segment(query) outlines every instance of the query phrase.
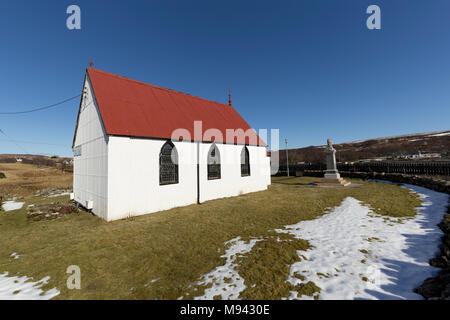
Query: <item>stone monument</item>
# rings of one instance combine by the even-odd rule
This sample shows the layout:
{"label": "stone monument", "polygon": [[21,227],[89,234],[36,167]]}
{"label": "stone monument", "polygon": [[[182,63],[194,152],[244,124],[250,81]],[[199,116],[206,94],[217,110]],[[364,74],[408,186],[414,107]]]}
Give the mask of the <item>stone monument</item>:
{"label": "stone monument", "polygon": [[350,185],[350,182],[348,182],[341,178],[337,168],[335,153],[336,153],[336,149],[333,148],[332,141],[333,140],[329,139],[327,141],[327,146],[325,150],[326,156],[326,161],[327,169],[326,169],[323,181],[324,183],[335,184],[341,185],[344,186]]}
{"label": "stone monument", "polygon": [[340,176],[337,169],[335,153],[336,153],[336,149],[333,148],[332,141],[333,140],[329,139],[327,141],[327,146],[325,150],[326,156],[326,161],[327,169],[325,172],[325,178],[332,178],[336,179],[340,178]]}

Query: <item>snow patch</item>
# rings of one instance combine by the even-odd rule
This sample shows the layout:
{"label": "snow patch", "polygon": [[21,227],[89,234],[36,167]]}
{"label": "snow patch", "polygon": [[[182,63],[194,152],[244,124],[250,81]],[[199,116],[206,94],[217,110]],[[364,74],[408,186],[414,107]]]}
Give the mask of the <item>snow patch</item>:
{"label": "snow patch", "polygon": [[68,195],[70,195],[70,192],[64,192],[62,193],[56,194],[52,194],[47,197],[49,198],[58,197]]}
{"label": "snow patch", "polygon": [[159,280],[161,279],[159,278],[155,278],[157,279],[154,279],[144,285],[144,287],[148,287],[150,284],[154,283]]}
{"label": "snow patch", "polygon": [[47,300],[59,295],[60,292],[55,288],[52,289],[45,292],[40,288],[44,285],[47,284],[50,277],[45,277],[39,281],[33,282],[29,280],[33,279],[25,276],[19,277],[15,276],[13,277],[9,277],[7,272],[0,275],[0,300]]}
{"label": "snow patch", "polygon": [[13,252],[10,256],[14,258],[15,259],[17,259],[21,256],[15,252]]}
{"label": "snow patch", "polygon": [[[304,221],[275,231],[282,233],[288,233],[299,239],[307,239],[314,248],[297,253],[307,258],[293,264],[287,281],[294,285],[303,282],[294,275],[298,273],[305,277],[305,281],[312,281],[323,290],[318,294],[320,299],[423,299],[412,291],[426,279],[436,274],[439,270],[429,265],[428,261],[438,253],[442,232],[437,226],[445,213],[448,200],[448,195],[417,186],[405,185],[403,186],[418,194],[423,201],[422,205],[417,208],[416,216],[412,218],[402,218],[400,223],[395,223],[393,219],[374,213],[371,209],[352,197],[348,197],[337,207],[333,211],[314,220]],[[290,299],[296,298],[296,292],[291,292]],[[302,299],[311,297],[301,296]]]}
{"label": "snow patch", "polygon": [[216,268],[210,272],[201,276],[201,280],[195,283],[194,285],[202,285],[206,286],[212,284],[211,288],[207,288],[202,296],[196,297],[193,299],[200,300],[212,300],[214,296],[221,295],[222,300],[231,299],[238,299],[239,295],[246,287],[244,284],[244,280],[235,269],[237,265],[235,262],[236,258],[251,251],[253,247],[257,242],[263,239],[252,239],[248,242],[243,241],[240,237],[237,237],[224,243],[229,246],[225,253],[225,254],[220,257],[226,258],[226,263],[222,266]]}
{"label": "snow patch", "polygon": [[444,132],[446,133],[442,133],[431,135],[430,136],[434,137],[443,136],[450,135],[450,132]]}
{"label": "snow patch", "polygon": [[8,201],[7,201],[3,203],[2,207],[4,211],[9,211],[21,209],[24,204],[24,202]]}

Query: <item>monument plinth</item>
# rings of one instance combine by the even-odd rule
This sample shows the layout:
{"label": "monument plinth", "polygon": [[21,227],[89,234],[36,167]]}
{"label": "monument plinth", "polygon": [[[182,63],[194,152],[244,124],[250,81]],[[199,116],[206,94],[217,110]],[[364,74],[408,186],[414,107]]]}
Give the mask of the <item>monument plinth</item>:
{"label": "monument plinth", "polygon": [[335,153],[336,155],[336,149],[333,148],[331,139],[327,139],[327,146],[325,150],[326,156],[326,162],[327,168],[324,175],[323,183],[328,184],[335,184],[339,185],[346,186],[350,185],[351,183],[346,181],[342,178],[341,178],[337,168]]}

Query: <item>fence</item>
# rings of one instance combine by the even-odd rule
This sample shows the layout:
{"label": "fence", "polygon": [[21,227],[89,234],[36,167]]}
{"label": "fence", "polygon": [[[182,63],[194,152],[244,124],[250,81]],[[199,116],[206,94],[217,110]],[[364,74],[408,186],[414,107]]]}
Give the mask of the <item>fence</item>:
{"label": "fence", "polygon": [[[340,163],[337,166],[338,170],[344,172],[360,172],[393,173],[397,173],[421,175],[435,175],[450,176],[450,161],[419,161],[397,162],[392,161],[390,162],[383,161],[381,162],[369,162],[348,164]],[[297,172],[305,173],[322,172],[327,169],[325,164],[296,164],[294,165],[289,165],[289,171],[293,174]],[[280,165],[280,174],[286,173],[286,165]]]}

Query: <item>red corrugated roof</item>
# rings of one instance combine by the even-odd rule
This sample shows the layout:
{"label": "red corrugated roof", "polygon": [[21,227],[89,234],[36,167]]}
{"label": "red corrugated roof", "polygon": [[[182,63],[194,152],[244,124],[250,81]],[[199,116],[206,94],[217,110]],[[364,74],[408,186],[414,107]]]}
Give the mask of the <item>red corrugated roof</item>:
{"label": "red corrugated roof", "polygon": [[[218,142],[265,145],[265,143],[238,113],[232,106],[204,99],[187,94],[137,81],[92,68],[88,68],[88,73],[107,135],[114,135],[170,139],[173,131],[179,128],[187,129],[191,135],[191,140],[201,140],[194,136],[194,121],[202,121],[202,140],[208,142],[212,139],[204,139],[203,134],[206,130],[213,128],[217,129],[223,134],[223,140],[219,137],[213,140]],[[234,139],[226,136],[226,129],[241,129],[245,131],[251,129],[247,136]]]}

